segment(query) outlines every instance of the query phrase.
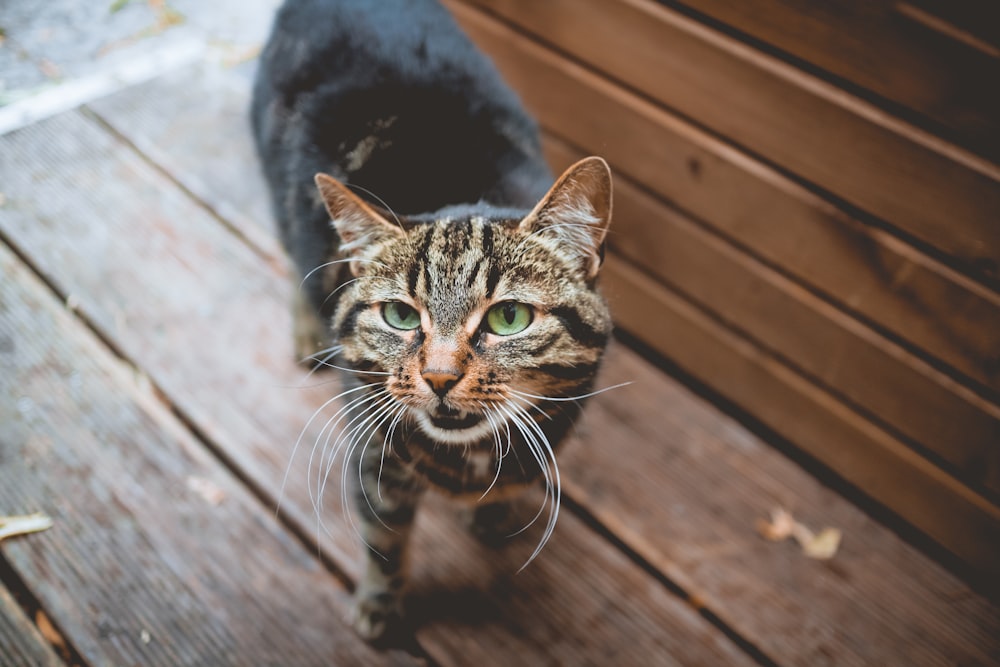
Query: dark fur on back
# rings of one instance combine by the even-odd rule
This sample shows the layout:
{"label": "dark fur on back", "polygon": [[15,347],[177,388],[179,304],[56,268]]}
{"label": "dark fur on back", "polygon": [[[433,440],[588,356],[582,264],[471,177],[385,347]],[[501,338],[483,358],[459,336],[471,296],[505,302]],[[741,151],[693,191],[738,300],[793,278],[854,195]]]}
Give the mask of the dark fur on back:
{"label": "dark fur on back", "polygon": [[[311,179],[318,172],[327,173],[347,184],[357,186],[356,195],[401,215],[430,213],[448,205],[484,202],[528,210],[539,200],[553,179],[542,157],[536,125],[492,65],[458,29],[449,13],[433,0],[298,0],[286,3],[277,14],[273,33],[262,55],[252,105],[253,126],[283,240],[303,276],[334,254],[337,239]],[[306,288],[314,304],[320,307],[326,297],[319,280],[311,280]],[[332,312],[332,303],[323,304],[324,315]]]}

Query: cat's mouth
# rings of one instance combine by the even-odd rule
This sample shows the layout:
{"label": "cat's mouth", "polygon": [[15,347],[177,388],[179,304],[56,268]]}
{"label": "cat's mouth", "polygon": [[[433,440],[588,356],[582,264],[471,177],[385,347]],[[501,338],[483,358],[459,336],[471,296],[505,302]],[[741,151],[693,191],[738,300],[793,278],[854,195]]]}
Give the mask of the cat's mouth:
{"label": "cat's mouth", "polygon": [[415,412],[416,420],[423,432],[436,442],[444,444],[465,445],[479,441],[490,436],[494,431],[494,426],[483,414],[445,407],[441,405],[433,410]]}
{"label": "cat's mouth", "polygon": [[435,427],[446,430],[463,430],[471,428],[483,421],[484,417],[480,414],[470,413],[450,408],[442,405],[429,415],[429,419]]}

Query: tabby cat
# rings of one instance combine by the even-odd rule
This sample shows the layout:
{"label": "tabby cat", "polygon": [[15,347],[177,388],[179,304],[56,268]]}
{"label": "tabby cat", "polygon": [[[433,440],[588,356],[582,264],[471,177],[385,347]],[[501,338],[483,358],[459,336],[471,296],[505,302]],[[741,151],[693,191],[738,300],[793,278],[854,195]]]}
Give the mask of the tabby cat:
{"label": "tabby cat", "polygon": [[470,504],[480,533],[505,533],[506,502],[537,478],[545,482],[547,526],[533,559],[552,530],[559,508],[559,478],[553,451],[570,429],[592,384],[612,327],[608,309],[595,287],[613,198],[606,162],[593,156],[570,167],[555,183],[542,158],[537,127],[491,64],[470,42],[446,11],[432,0],[289,0],[280,8],[256,78],[252,110],[253,128],[283,241],[296,267],[295,337],[297,353],[316,364],[341,368],[349,388],[339,396],[346,402],[318,439],[322,469],[339,453],[353,489],[356,525],[365,545],[365,570],[356,590],[355,627],[367,639],[379,639],[401,625],[408,536],[420,496],[430,487]]}

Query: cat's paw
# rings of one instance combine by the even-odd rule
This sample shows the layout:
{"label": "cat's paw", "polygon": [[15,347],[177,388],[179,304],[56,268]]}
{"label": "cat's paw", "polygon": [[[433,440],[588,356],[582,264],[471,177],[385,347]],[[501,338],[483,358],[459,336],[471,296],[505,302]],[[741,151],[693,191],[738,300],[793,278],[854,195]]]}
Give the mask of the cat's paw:
{"label": "cat's paw", "polygon": [[398,595],[388,592],[360,595],[355,600],[353,611],[352,624],[358,634],[366,640],[372,643],[379,643],[390,642],[401,637],[404,633],[404,616],[401,600]]}

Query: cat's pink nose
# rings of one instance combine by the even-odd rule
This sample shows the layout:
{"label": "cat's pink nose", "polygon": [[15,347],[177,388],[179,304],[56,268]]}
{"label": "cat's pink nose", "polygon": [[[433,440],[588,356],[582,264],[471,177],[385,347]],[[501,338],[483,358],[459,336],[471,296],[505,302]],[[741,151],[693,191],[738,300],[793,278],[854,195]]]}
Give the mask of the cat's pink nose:
{"label": "cat's pink nose", "polygon": [[424,380],[439,397],[443,398],[459,381],[463,376],[457,373],[449,371],[429,370],[424,372],[420,375]]}

